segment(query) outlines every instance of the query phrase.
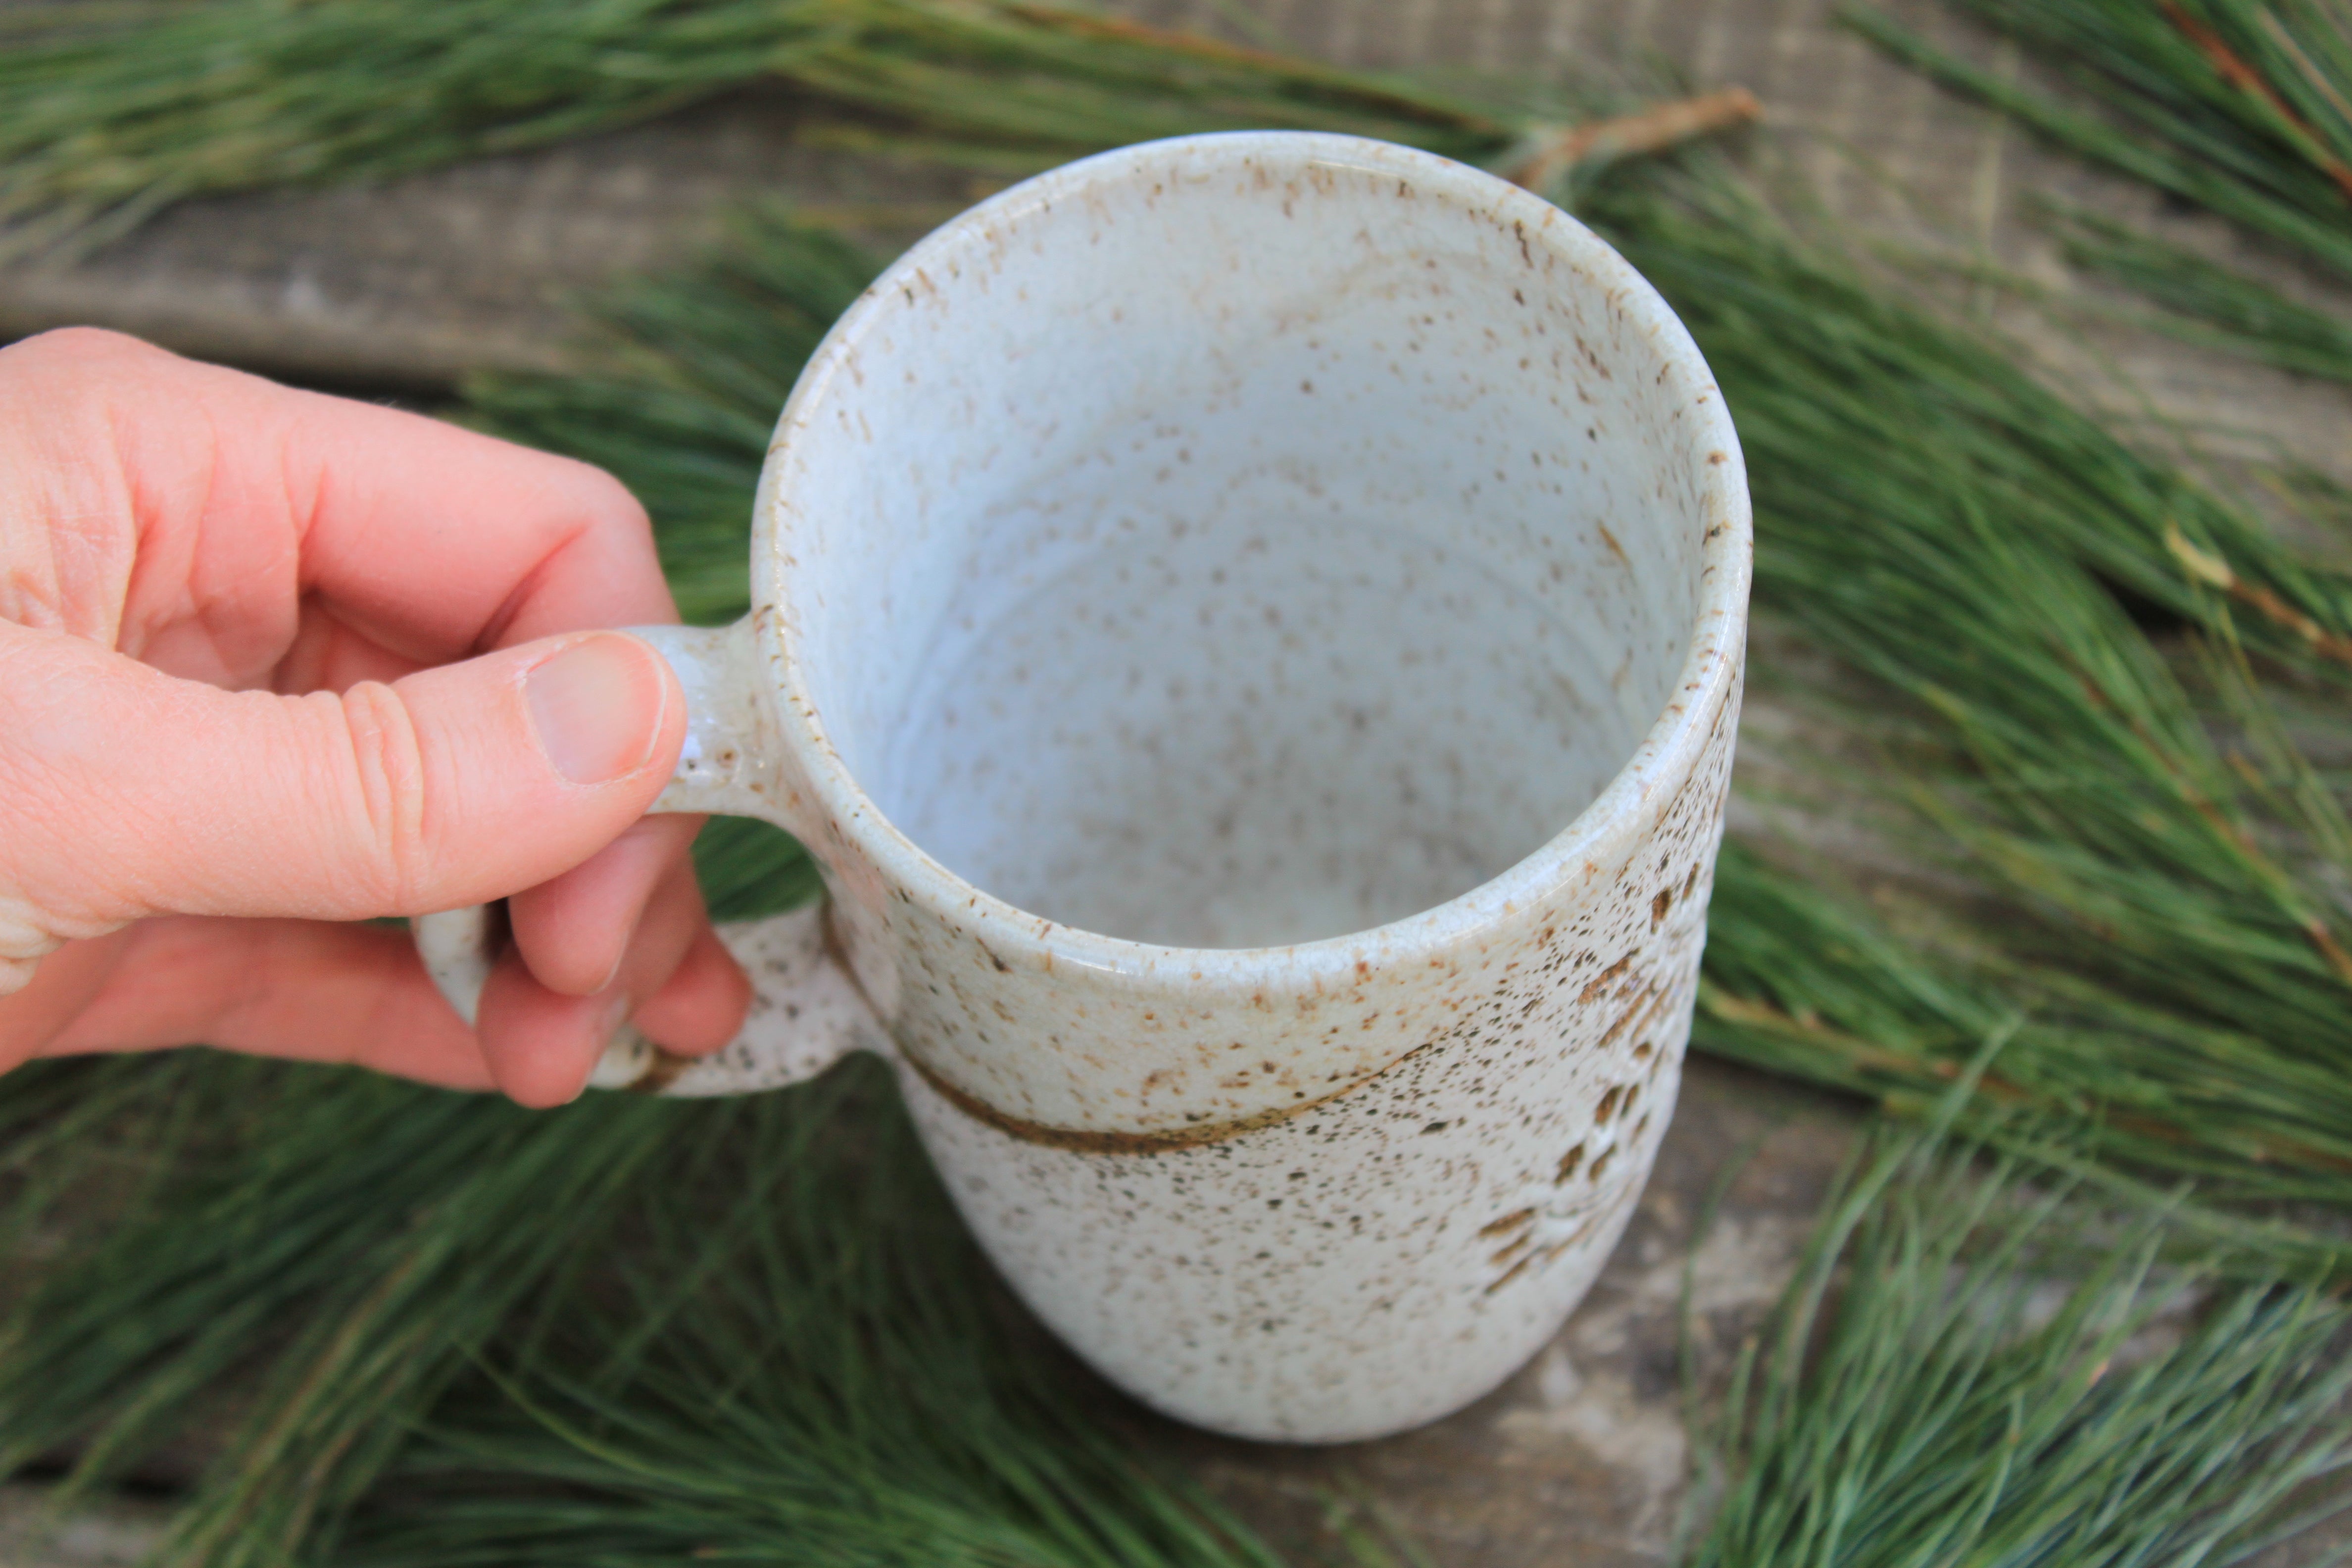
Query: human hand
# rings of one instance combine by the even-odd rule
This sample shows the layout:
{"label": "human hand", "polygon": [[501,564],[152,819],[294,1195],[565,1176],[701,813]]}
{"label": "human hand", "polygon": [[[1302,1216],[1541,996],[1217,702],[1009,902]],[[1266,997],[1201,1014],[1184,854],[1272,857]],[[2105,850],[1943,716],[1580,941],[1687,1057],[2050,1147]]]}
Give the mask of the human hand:
{"label": "human hand", "polygon": [[[283,387],[103,332],[71,330],[0,349],[0,1071],[37,1056],[204,1044],[268,1055],[348,1061],[453,1088],[498,1088],[528,1106],[572,1099],[623,1017],[674,1052],[714,1050],[740,1026],[749,986],[710,930],[686,853],[700,818],[643,816],[670,775],[685,731],[684,696],[667,665],[640,640],[586,629],[676,620],[641,507],[604,472],[415,416]],[[435,990],[402,931],[339,922],[462,906],[509,895],[513,939],[469,1030]]]}

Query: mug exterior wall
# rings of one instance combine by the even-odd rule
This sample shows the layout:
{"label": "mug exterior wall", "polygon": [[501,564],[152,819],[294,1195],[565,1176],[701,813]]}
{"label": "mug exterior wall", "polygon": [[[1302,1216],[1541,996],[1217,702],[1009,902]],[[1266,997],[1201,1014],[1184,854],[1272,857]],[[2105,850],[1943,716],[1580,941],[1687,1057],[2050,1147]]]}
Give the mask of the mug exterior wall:
{"label": "mug exterior wall", "polygon": [[1692,1012],[1739,701],[1736,681],[1714,707],[1706,748],[1624,862],[1587,868],[1549,900],[1426,958],[1435,1005],[1454,1020],[1399,1062],[1315,1109],[1227,1139],[1140,1152],[1096,1152],[1043,1143],[977,1119],[902,1063],[899,1077],[923,1137],[961,1210],[1006,1277],[1036,1313],[1112,1381],[1169,1415],[1240,1436],[1283,1441],[1342,1441],[1383,1435],[1439,1418],[1490,1391],[1549,1341],[1601,1270],[1636,1205],[1672,1111]]}
{"label": "mug exterior wall", "polygon": [[[1137,1396],[1181,1418],[1244,1436],[1322,1442],[1369,1436],[1431,1420],[1486,1393],[1537,1349],[1584,1292],[1628,1219],[1670,1114],[1688,1027],[1738,710],[1750,545],[1744,474],[1719,395],[1680,322],[1614,253],[1557,209],[1441,159],[1334,137],[1231,137],[1231,149],[1279,165],[1315,150],[1381,170],[1400,193],[1454,192],[1534,271],[1591,306],[1591,352],[1617,363],[1640,470],[1672,518],[1700,605],[1675,693],[1624,768],[1572,826],[1511,870],[1440,908],[1361,933],[1277,949],[1161,948],[1058,927],[961,882],[885,819],[835,751],[794,655],[812,621],[846,613],[824,593],[794,480],[794,438],[825,417],[827,379],[856,376],[858,319],[923,277],[919,247],[835,330],[786,408],[762,482],[754,545],[756,605],[744,647],[758,688],[771,694],[781,755],[762,809],[801,837],[824,867],[839,954],[891,1038],[914,1116],[955,1200],[1013,1287],[1083,1355]],[[1083,181],[1159,158],[1205,156],[1199,138],[1173,151],[1134,149],[1047,176],[1040,200],[1083,197]]]}

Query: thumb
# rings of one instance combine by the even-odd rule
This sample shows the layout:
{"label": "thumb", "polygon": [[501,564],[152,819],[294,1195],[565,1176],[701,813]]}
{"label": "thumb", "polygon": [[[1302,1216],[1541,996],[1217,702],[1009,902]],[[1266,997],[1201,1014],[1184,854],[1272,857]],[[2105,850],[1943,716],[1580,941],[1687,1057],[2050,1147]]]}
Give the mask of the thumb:
{"label": "thumb", "polygon": [[12,911],[43,925],[51,945],[156,913],[350,919],[416,913],[497,898],[544,881],[583,861],[642,816],[668,779],[686,731],[685,696],[662,657],[626,634],[594,632],[555,637],[382,683],[298,697],[230,691],[172,678],[80,638],[0,624],[0,962],[10,957]]}

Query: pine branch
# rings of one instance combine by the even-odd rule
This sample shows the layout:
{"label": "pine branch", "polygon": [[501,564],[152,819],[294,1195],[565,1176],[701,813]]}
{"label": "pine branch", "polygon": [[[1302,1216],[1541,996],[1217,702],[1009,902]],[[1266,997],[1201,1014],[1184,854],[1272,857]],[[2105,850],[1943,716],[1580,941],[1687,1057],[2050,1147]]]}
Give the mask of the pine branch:
{"label": "pine branch", "polygon": [[[1696,182],[1618,193],[1591,208],[1677,308],[1704,349],[1739,424],[1759,507],[1758,601],[1894,697],[1887,785],[1929,825],[1915,847],[2007,895],[2019,916],[1979,931],[1984,950],[2096,982],[2099,989],[2166,1011],[2219,1074],[2249,1068],[2268,1097],[2308,1072],[2341,1076],[2352,1066],[2352,1010],[2336,885],[2347,858],[2339,805],[2277,736],[2267,697],[2237,652],[2238,640],[2330,689],[2343,689],[2329,639],[2344,635],[2352,604],[2343,579],[2294,559],[2245,513],[2137,454],[2028,375],[2001,346],[1893,303],[1724,184]],[[2178,616],[2212,654],[2184,672],[2123,611],[2116,587]],[[2116,1014],[2115,1080],[2126,1091],[2138,1022]],[[2203,1141],[2208,1117],[2183,1105],[2176,1121]],[[2276,1144],[2300,1148],[2304,1135],[2283,1123]],[[2238,591],[2217,593],[2208,558]],[[2261,1042],[2250,1058],[2223,1040]],[[2263,614],[2237,611],[2258,594]]]}
{"label": "pine branch", "polygon": [[1951,0],[1957,8],[2041,54],[2096,110],[2083,108],[1997,76],[1935,46],[1873,5],[1847,3],[1839,17],[1903,63],[2014,117],[2058,145],[2240,223],[2344,281],[2352,278],[2352,17],[2321,0]]}
{"label": "pine branch", "polygon": [[869,1063],[814,1086],[734,1107],[717,1158],[693,1180],[644,1186],[633,1200],[632,1245],[600,1261],[600,1288],[573,1294],[541,1341],[502,1347],[483,1379],[437,1413],[377,1501],[356,1516],[336,1560],[374,1565],[600,1562],[618,1565],[696,1558],[1027,1565],[1272,1568],[1273,1558],[1194,1489],[1111,1443],[1077,1406],[1055,1363],[1011,1331],[1011,1314],[929,1172],[883,1072]]}
{"label": "pine branch", "polygon": [[1969,1563],[1985,1568],[2234,1561],[2352,1502],[2336,1482],[2318,1508],[2263,1538],[2263,1522],[2305,1485],[2352,1462],[2352,1427],[2341,1412],[2352,1383],[2344,1307],[2307,1287],[2219,1287],[2197,1271],[2170,1275],[2155,1268],[2165,1223],[2160,1213],[2125,1220],[2119,1232],[2092,1235],[2102,1261],[2071,1279],[2064,1259],[2081,1256],[2084,1220],[2074,1205],[2025,1185],[2032,1165],[1977,1171],[1960,1150],[1916,1137],[1882,1142],[1832,1195],[1765,1340],[1742,1351],[1725,1414],[1706,1434],[1725,1495],[1686,1562],[1694,1568]]}
{"label": "pine branch", "polygon": [[[0,1462],[75,1442],[92,1479],[128,1465],[253,1356],[270,1364],[242,1437],[183,1526],[183,1556],[219,1565],[343,1548],[376,1562],[669,1561],[692,1553],[986,1563],[1263,1563],[1264,1552],[1189,1492],[1104,1442],[989,1315],[982,1277],[896,1122],[840,1081],[736,1108],[592,1100],[551,1119],[348,1076],[257,1068],[280,1088],[235,1099],[239,1137],[196,1138],[164,1066],[122,1068],[106,1113],[178,1129],[134,1217],[45,1281],[0,1337]],[[1986,1093],[2090,1156],[2086,1180],[2151,1168],[2217,1177],[2226,1196],[2346,1199],[2341,1101],[2351,1044],[2334,884],[2351,858],[2335,793],[2283,739],[2253,660],[2332,690],[2331,640],[2352,636],[2352,590],[2284,550],[2242,511],[2142,457],[2023,373],[2004,348],[1898,306],[1719,184],[1683,175],[1599,187],[1591,208],[1693,326],[1738,417],[1759,501],[1759,598],[1884,694],[1897,794],[1944,836],[1941,853],[2010,900],[1958,956],[1916,950],[1735,850],[1719,879],[1703,1039],[1934,1118],[1988,1034],[2009,1039]],[[1160,123],[1281,112],[1505,154],[1513,136],[1402,90],[990,1],[566,7],[475,0],[412,14],[358,0],[199,2],[92,15],[0,58],[0,126],[40,126],[0,179],[0,207],[53,226],[122,219],[193,190],[383,173],[620,121],[711,89],[754,26],[798,26],[756,68],[857,104],[1041,158]],[[2127,1377],[2100,1370],[2120,1328],[2147,1321],[2151,1219],[2040,1329],[2011,1310],[2042,1231],[2007,1221],[2002,1193],[1914,1167],[1850,1191],[1728,1426],[1736,1489],[1703,1561],[1941,1561],[1957,1542],[1988,1562],[2189,1560],[2333,1455],[2332,1309],[2283,1287],[2224,1297],[2210,1323]],[[650,504],[684,600],[707,619],[739,607],[750,485],[783,388],[871,261],[772,214],[702,274],[635,292],[605,312],[602,374],[478,384],[478,419],[619,468]],[[742,896],[805,896],[807,860],[774,833],[730,827],[707,837],[702,868]],[[82,1081],[41,1069],[0,1085],[0,1134],[24,1149]],[[2334,1268],[2327,1242],[2249,1229],[2246,1269]],[[2123,614],[2116,589],[2178,618],[2206,653],[2185,666]],[[2326,130],[2312,93],[2231,37],[2308,130]],[[2219,116],[2259,116],[2261,99],[2221,78]],[[1829,1289],[1843,1263],[1886,1289]]]}
{"label": "pine branch", "polygon": [[[2235,802],[2250,786],[2205,748],[2203,721],[2103,585],[2118,580],[2186,615],[2215,616],[2210,583],[2183,566],[2177,520],[2186,518],[2275,597],[2342,616],[2342,585],[2291,559],[2251,521],[2143,460],[2025,376],[2009,358],[1893,306],[1717,191],[1686,208],[1603,190],[1595,210],[1676,298],[1731,396],[1758,479],[1765,602],[1883,679],[1946,695],[1944,712],[2074,749],[2003,763],[1999,786],[1959,774],[1980,834],[1986,803],[2014,802],[2007,831],[2060,837],[1990,841],[1983,860],[2038,897],[2055,861],[2067,939],[2049,949],[2045,925],[2011,931],[2013,957],[1990,973],[1894,940],[1867,917],[1732,847],[1719,866],[1700,1042],[1740,1058],[1913,1110],[1937,1097],[1990,1027],[2013,1013],[2031,1015],[2003,1066],[2032,1106],[2126,1167],[2194,1174],[2237,1198],[2352,1203],[2352,1093],[2339,983],[2301,924],[2301,905],[2264,914],[2244,845],[2178,786],[2185,769]],[[876,265],[773,212],[751,221],[729,260],[675,285],[646,285],[608,313],[606,352],[629,375],[591,382],[516,377],[476,384],[474,407],[494,428],[615,467],[650,503],[667,560],[710,563],[696,600],[720,616],[740,611],[745,521],[772,404],[829,310],[847,300]],[[2124,699],[2152,714],[2135,729],[2071,674],[2052,680],[2063,717],[2010,710],[2037,686],[2003,684],[2012,664],[2033,671],[2049,642],[2039,603],[1988,633],[1970,606],[2004,605],[2020,573],[2063,581],[2084,643],[2147,688]],[[2116,880],[2182,905],[2168,923],[2140,919],[2144,963],[2122,973],[2104,950],[2089,975],[2046,963],[2112,945],[2081,921],[2106,917]],[[2148,860],[2074,806],[2090,794],[2116,816],[2169,811],[2160,841],[2184,861]],[[2183,943],[2199,963],[2232,965],[2232,990],[2206,992],[2178,975],[2171,992],[2135,999],[2137,967],[2173,963]],[[2050,546],[2021,558],[1971,545],[1950,520],[1999,510],[2008,531]],[[1932,594],[1913,584],[1929,548],[1947,552]],[[2279,652],[2304,647],[2300,623],[2275,623]],[[1952,761],[1905,752],[1948,788]],[[1979,644],[1999,637],[2015,645],[1990,664]],[[2247,957],[2255,931],[2279,976]],[[735,368],[743,343],[763,376]]]}
{"label": "pine branch", "polygon": [[1476,160],[1503,152],[1517,132],[1480,110],[1409,83],[1020,0],[169,0],[117,5],[84,2],[16,13],[0,62],[0,225],[11,250],[103,240],[173,201],[217,192],[389,177],[625,126],[751,83],[779,84],[819,110],[856,111],[869,143],[960,151],[1003,166],[1041,167],[1088,151],[1191,132],[1265,127],[1346,131]]}

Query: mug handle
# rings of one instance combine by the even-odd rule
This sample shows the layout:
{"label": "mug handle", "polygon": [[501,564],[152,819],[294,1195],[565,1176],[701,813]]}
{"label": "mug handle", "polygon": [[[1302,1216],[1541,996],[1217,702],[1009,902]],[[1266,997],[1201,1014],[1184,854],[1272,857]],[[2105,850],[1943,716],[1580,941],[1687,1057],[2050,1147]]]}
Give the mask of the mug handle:
{"label": "mug handle", "polygon": [[[827,938],[824,905],[820,903],[766,919],[719,925],[718,934],[752,980],[755,996],[738,1038],[707,1058],[673,1057],[625,1026],[610,1044],[588,1080],[591,1087],[679,1097],[709,1097],[756,1092],[811,1079],[853,1049],[886,1049],[887,1034]],[[750,620],[718,629],[665,626],[626,628],[666,658],[677,674],[688,699],[688,731],[672,779],[651,807],[652,812],[738,815],[781,820],[780,752],[759,683]],[[411,923],[416,946],[435,984],[469,1026],[506,934],[503,906],[478,905],[415,917]]]}

